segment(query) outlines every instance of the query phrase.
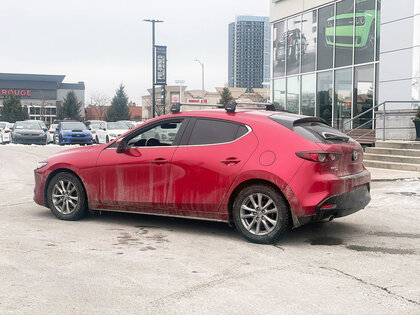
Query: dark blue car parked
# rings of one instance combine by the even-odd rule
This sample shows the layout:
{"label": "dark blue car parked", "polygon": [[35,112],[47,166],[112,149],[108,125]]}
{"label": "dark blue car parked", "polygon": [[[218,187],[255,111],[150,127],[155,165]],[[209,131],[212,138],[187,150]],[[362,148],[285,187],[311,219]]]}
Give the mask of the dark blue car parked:
{"label": "dark blue car parked", "polygon": [[93,139],[92,134],[88,127],[84,123],[76,121],[60,121],[56,129],[55,136],[58,141],[58,144],[62,145],[69,144],[93,144]]}

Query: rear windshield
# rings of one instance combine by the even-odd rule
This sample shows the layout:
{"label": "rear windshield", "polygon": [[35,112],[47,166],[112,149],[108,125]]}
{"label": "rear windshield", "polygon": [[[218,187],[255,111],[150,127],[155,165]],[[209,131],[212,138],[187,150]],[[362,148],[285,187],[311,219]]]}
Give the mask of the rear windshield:
{"label": "rear windshield", "polygon": [[269,117],[274,121],[293,131],[301,136],[306,139],[310,141],[322,143],[343,143],[352,142],[355,141],[345,134],[336,129],[331,127],[324,123],[322,119],[315,117],[298,116],[298,115],[273,115]]}
{"label": "rear windshield", "polygon": [[109,130],[128,130],[129,128],[125,123],[121,122],[108,122],[107,126]]}
{"label": "rear windshield", "polygon": [[329,126],[325,124],[318,122],[307,122],[303,123],[298,123],[293,126],[293,131],[300,135],[306,139],[311,141],[325,143],[344,143],[351,142],[355,141],[345,134],[336,129]]}

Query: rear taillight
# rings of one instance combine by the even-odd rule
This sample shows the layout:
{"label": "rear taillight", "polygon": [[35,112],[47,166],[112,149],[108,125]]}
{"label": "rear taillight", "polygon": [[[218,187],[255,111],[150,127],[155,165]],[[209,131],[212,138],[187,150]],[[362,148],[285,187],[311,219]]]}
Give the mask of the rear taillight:
{"label": "rear taillight", "polygon": [[322,163],[331,162],[338,160],[341,156],[341,153],[332,152],[316,151],[307,151],[305,152],[296,152],[296,155],[301,158],[307,160],[314,162]]}
{"label": "rear taillight", "polygon": [[10,133],[10,130],[4,130],[4,133]]}
{"label": "rear taillight", "polygon": [[49,131],[50,134],[53,134],[55,132],[53,131]]}
{"label": "rear taillight", "polygon": [[97,132],[95,130],[91,130],[92,135],[93,134]]}

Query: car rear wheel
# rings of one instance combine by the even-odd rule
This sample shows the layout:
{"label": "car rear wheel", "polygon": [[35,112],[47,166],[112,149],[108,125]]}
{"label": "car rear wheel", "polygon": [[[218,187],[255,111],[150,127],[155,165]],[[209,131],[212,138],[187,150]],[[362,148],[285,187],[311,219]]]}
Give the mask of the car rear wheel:
{"label": "car rear wheel", "polygon": [[245,238],[254,243],[269,244],[276,242],[279,238],[289,230],[290,223],[290,213],[287,204],[283,198],[273,187],[263,184],[259,184],[246,187],[239,193],[235,200],[233,207],[233,218],[236,228]]}
{"label": "car rear wheel", "polygon": [[52,213],[58,218],[64,220],[77,220],[85,216],[88,210],[86,193],[81,182],[77,177],[70,173],[62,172],[55,175],[48,185],[47,194],[48,204]]}
{"label": "car rear wheel", "polygon": [[99,144],[99,139],[97,135],[95,139],[96,144]]}
{"label": "car rear wheel", "polygon": [[106,142],[107,144],[110,140],[109,141],[109,136],[106,136]]}

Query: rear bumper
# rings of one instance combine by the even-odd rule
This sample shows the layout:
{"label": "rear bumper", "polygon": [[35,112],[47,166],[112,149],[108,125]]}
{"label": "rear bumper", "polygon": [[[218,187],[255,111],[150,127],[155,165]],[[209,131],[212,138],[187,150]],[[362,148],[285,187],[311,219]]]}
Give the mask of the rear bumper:
{"label": "rear bumper", "polygon": [[334,218],[343,217],[349,215],[358,211],[366,207],[369,203],[371,199],[370,192],[370,187],[369,183],[364,185],[360,186],[349,192],[343,194],[331,196],[327,198],[317,205],[313,214],[305,216],[298,217],[299,223],[302,225],[307,223],[312,222],[318,221],[333,216]]}

